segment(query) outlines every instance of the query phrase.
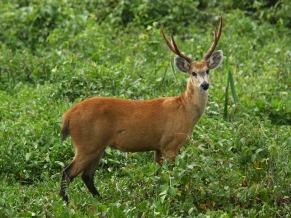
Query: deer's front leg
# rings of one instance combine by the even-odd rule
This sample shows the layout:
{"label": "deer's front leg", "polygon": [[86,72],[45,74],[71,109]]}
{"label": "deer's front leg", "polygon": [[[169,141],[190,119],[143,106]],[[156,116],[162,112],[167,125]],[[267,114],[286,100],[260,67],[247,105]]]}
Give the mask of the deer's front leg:
{"label": "deer's front leg", "polygon": [[163,153],[160,151],[159,150],[155,151],[155,161],[160,165],[164,164],[163,163],[163,158],[167,159],[165,160],[175,161],[176,155],[178,154],[179,150],[180,149],[175,148],[173,149],[171,149],[163,150]]}
{"label": "deer's front leg", "polygon": [[163,163],[162,154],[160,150],[156,150],[155,155],[155,161],[160,165],[164,164]]}
{"label": "deer's front leg", "polygon": [[181,147],[181,144],[178,144],[174,143],[172,144],[171,144],[166,147],[165,148],[162,152],[162,155],[164,159],[171,161],[175,161],[175,159],[177,155],[178,154]]}

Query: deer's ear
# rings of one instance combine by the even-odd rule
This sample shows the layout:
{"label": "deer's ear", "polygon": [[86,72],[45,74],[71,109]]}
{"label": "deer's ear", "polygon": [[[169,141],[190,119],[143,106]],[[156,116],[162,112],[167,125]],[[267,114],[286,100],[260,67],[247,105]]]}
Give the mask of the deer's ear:
{"label": "deer's ear", "polygon": [[216,68],[222,63],[223,59],[223,54],[222,50],[220,50],[213,52],[213,53],[207,61],[208,68],[210,69],[214,69]]}
{"label": "deer's ear", "polygon": [[175,60],[175,64],[178,69],[183,72],[188,72],[189,70],[190,65],[184,58],[177,56],[176,55],[174,62]]}

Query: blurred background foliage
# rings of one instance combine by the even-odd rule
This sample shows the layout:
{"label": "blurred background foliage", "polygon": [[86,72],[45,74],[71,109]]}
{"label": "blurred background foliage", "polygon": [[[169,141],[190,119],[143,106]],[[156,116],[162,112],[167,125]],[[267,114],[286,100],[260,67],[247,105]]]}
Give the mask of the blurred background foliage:
{"label": "blurred background foliage", "polygon": [[62,34],[76,34],[83,30],[89,21],[100,24],[105,23],[113,27],[122,28],[129,26],[147,27],[164,25],[174,30],[193,25],[209,25],[209,22],[213,21],[214,15],[222,15],[225,13],[240,11],[245,15],[253,18],[260,22],[269,22],[272,24],[282,25],[291,28],[290,1],[286,0],[256,0],[244,1],[226,0],[222,1],[212,0],[209,1],[201,0],[196,1],[190,0],[177,1],[173,0],[165,1],[143,0],[74,0],[70,1],[64,0],[50,0],[46,1],[32,0],[3,0],[1,4],[1,26],[0,39],[13,48],[17,48],[24,46],[34,50],[39,45],[46,43],[49,36],[57,29],[62,30]]}

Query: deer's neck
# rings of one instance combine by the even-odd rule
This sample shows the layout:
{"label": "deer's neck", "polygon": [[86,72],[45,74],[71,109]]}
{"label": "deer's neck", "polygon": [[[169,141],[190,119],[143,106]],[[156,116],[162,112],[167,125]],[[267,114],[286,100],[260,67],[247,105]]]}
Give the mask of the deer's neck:
{"label": "deer's neck", "polygon": [[189,79],[187,83],[187,87],[185,91],[182,95],[181,97],[183,100],[184,105],[187,112],[193,120],[195,124],[202,115],[206,107],[206,106],[208,99],[208,95],[207,91],[204,91],[197,87],[192,84],[191,79]]}

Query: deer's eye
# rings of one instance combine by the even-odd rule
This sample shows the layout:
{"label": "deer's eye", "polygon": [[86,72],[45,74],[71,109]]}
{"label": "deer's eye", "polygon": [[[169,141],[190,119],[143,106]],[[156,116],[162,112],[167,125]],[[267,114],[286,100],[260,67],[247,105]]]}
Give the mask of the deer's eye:
{"label": "deer's eye", "polygon": [[207,69],[206,74],[209,74],[209,70],[208,71]]}
{"label": "deer's eye", "polygon": [[196,77],[197,75],[197,73],[196,72],[192,72],[192,75]]}

